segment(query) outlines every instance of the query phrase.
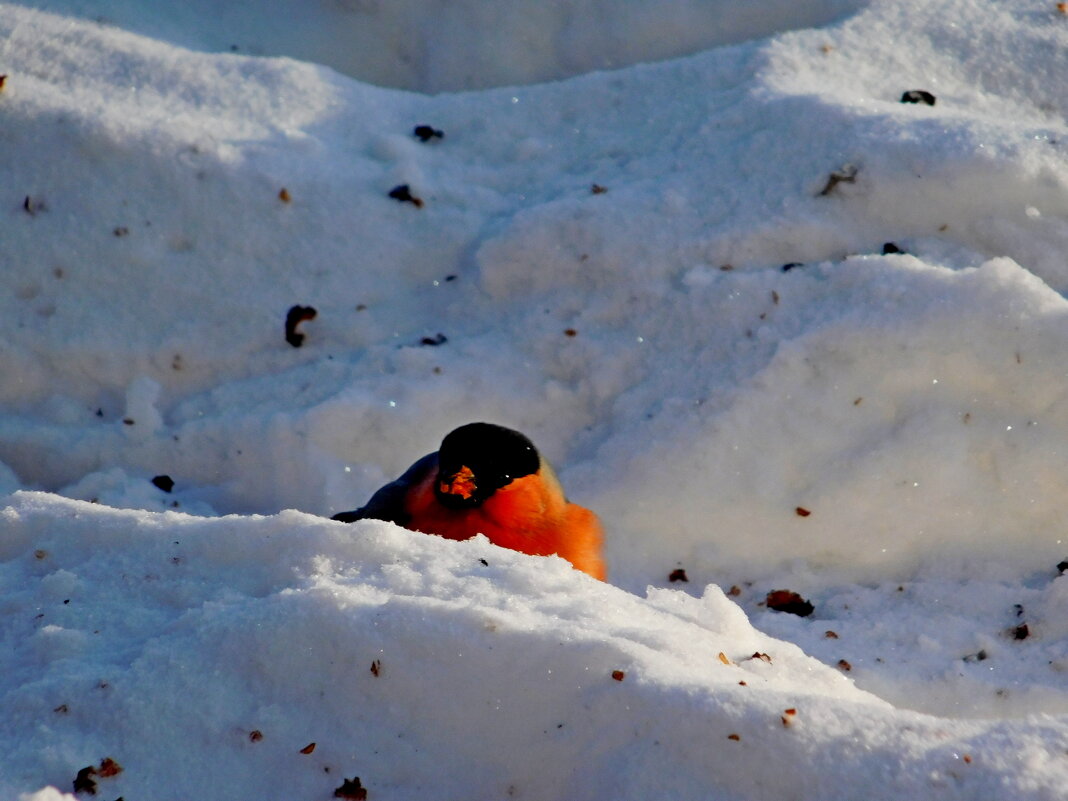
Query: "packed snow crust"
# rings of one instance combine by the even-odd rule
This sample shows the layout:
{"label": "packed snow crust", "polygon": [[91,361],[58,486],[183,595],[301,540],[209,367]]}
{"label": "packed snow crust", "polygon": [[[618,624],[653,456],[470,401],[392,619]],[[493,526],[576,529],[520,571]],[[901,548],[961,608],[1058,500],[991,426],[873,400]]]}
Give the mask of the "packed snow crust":
{"label": "packed snow crust", "polygon": [[[356,774],[372,798],[1057,799],[1068,784],[1068,664],[1063,491],[1068,440],[1068,159],[1068,16],[1045,0],[626,4],[350,3],[84,3],[0,4],[0,187],[0,328],[0,672],[1,797],[56,801],[81,769],[110,756],[125,769],[99,781],[101,796],[148,799],[325,799]],[[385,523],[338,524],[323,518],[359,505],[459,423],[494,420],[527,432],[555,465],[572,499],[595,510],[606,524],[610,585],[593,581],[562,562],[415,534]],[[796,590],[816,606],[809,618],[774,612],[762,604],[772,589]],[[285,312],[296,303],[316,308],[298,349],[284,340]],[[908,89],[931,92],[936,105],[899,102]],[[424,143],[411,134],[417,124],[443,132]],[[422,205],[389,198],[403,184]]]}

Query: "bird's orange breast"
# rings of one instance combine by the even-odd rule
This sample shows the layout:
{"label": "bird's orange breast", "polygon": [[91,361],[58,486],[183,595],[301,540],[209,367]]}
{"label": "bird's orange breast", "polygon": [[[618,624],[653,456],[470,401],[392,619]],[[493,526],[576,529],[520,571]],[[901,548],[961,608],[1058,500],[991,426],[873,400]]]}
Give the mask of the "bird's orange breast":
{"label": "bird's orange breast", "polygon": [[406,500],[406,511],[411,517],[408,528],[456,540],[465,540],[481,533],[496,545],[532,555],[558,555],[572,563],[577,568],[600,580],[605,579],[605,567],[601,554],[603,534],[599,520],[591,511],[567,501],[551,469],[545,463],[537,473],[515,479],[477,507],[469,509],[449,509],[439,503],[434,492],[436,477],[432,472],[413,487]]}

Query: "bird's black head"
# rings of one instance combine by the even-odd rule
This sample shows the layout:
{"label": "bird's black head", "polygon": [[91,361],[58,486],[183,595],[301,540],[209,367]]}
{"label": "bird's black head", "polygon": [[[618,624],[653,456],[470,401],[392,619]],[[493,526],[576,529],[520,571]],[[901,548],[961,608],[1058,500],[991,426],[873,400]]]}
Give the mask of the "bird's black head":
{"label": "bird's black head", "polygon": [[460,509],[478,507],[498,490],[518,478],[536,473],[541,463],[539,454],[532,442],[521,433],[498,425],[478,422],[462,426],[449,433],[443,440],[438,453],[439,469],[435,489],[438,500],[448,508]]}

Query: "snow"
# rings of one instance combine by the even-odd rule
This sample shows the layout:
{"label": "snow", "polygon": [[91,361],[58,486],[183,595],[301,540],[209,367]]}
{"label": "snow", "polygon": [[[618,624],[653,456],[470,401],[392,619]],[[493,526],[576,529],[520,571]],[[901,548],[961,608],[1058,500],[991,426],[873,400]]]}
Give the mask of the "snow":
{"label": "snow", "polygon": [[[1067,16],[1046,0],[756,3],[233,3],[43,2],[0,7],[0,187],[0,331],[0,676],[0,798],[69,799],[77,771],[112,757],[123,772],[96,778],[101,798],[322,799],[357,775],[371,798],[1061,799],[1068,776],[1068,643],[1062,479],[1068,445],[1068,303]],[[325,518],[359,505],[460,423],[493,420],[525,431],[554,464],[569,495],[605,521],[610,584],[596,582],[556,558],[524,557],[478,539],[457,544],[372,521],[346,526]],[[762,602],[776,588],[796,591],[816,607],[808,618],[772,611]],[[284,339],[288,309],[314,306],[299,349]],[[931,91],[935,106],[899,102],[906,90]],[[411,131],[424,123],[445,134],[422,143]],[[388,197],[401,184],[423,205]]]}

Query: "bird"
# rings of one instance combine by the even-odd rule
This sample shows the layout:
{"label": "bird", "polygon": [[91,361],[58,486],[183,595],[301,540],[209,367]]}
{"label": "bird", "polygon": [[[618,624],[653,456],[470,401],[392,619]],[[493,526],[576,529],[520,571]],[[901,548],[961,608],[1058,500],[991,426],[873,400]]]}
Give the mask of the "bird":
{"label": "bird", "polygon": [[365,519],[385,520],[413,530],[455,540],[466,540],[480,533],[499,546],[532,555],[559,555],[581,571],[603,581],[607,572],[602,554],[603,530],[596,513],[568,501],[553,469],[524,434],[494,423],[474,422],[456,428],[444,437],[438,450],[419,459],[396,480],[378,489],[361,509],[335,514],[331,519],[347,523]]}

